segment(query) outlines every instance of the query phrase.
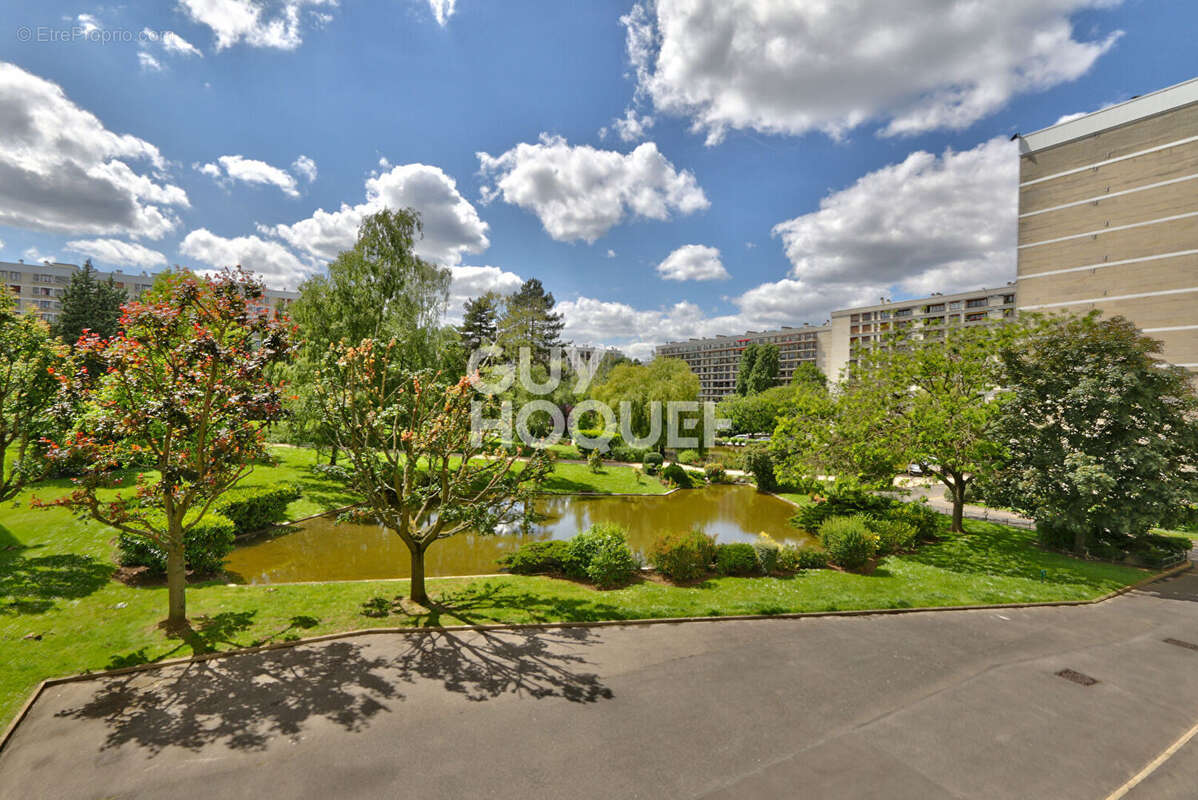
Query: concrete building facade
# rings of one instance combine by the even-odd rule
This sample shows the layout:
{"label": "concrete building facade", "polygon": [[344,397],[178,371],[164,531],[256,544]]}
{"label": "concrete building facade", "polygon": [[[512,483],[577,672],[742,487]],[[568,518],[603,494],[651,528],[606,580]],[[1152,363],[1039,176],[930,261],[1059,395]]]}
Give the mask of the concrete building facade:
{"label": "concrete building facade", "polygon": [[1020,311],[1084,313],[1097,308],[1106,316],[1121,315],[1164,344],[1165,360],[1198,371],[1198,78],[1021,137],[1017,284]]}
{"label": "concrete building facade", "polygon": [[894,332],[907,332],[916,340],[934,340],[943,338],[948,327],[991,324],[1014,316],[1017,303],[1015,286],[1010,286],[949,294],[936,294],[932,296],[840,310],[832,312],[829,332],[825,339],[826,350],[825,373],[830,380],[839,380],[843,373],[854,364],[863,349],[877,346]]}
{"label": "concrete building facade", "polygon": [[[82,269],[79,265],[57,262],[42,262],[32,263],[0,261],[0,277],[18,301],[18,308],[23,312],[35,314],[48,323],[56,322],[62,308],[62,298],[73,275]],[[126,274],[119,270],[108,272],[96,270],[97,280],[107,280],[110,276],[118,287],[124,289],[130,298],[136,298],[153,285],[154,275],[143,272],[136,274]],[[285,307],[298,297],[298,292],[282,290],[266,289],[264,305],[274,309],[281,302]]]}
{"label": "concrete building facade", "polygon": [[700,401],[716,401],[734,393],[740,356],[746,346],[752,343],[762,344],[769,343],[778,347],[780,359],[779,384],[789,382],[796,367],[803,363],[812,363],[826,373],[822,340],[829,330],[828,326],[808,326],[788,327],[762,332],[750,331],[740,336],[722,336],[669,343],[656,347],[655,356],[679,358],[687,362],[700,381]]}

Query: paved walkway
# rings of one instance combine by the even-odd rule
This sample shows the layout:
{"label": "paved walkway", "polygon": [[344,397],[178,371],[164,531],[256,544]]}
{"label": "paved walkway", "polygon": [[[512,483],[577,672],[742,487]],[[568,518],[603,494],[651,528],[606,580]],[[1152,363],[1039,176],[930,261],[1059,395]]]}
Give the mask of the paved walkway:
{"label": "paved walkway", "polygon": [[[1038,798],[1104,800],[1198,722],[1198,651],[1165,640],[1198,643],[1198,575],[1188,574],[1095,606],[552,630],[546,632],[373,635],[51,688],[42,696],[0,757],[0,798],[440,798],[694,798]],[[1193,798],[1198,774],[1198,741],[1183,748],[1127,796],[1133,798]],[[1097,680],[1087,687],[1056,675],[1066,668]]]}

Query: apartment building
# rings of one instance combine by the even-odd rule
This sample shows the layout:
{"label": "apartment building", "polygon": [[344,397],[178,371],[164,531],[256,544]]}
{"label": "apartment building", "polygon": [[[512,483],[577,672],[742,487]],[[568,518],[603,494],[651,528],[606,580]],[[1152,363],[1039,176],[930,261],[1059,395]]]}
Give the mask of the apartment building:
{"label": "apartment building", "polygon": [[[27,313],[34,313],[48,323],[56,322],[62,308],[62,297],[74,274],[80,271],[81,267],[73,264],[56,262],[25,263],[0,261],[0,277],[18,301],[18,308]],[[129,297],[137,297],[152,286],[154,276],[145,272],[137,274],[127,274],[118,269],[110,273],[96,270],[97,280],[107,280],[110,276],[118,288],[124,289]],[[299,296],[297,292],[267,289],[264,299],[263,307],[275,308],[281,303],[286,306]]]}
{"label": "apartment building", "polygon": [[825,374],[832,380],[838,380],[844,371],[856,362],[862,349],[877,346],[891,334],[902,330],[918,340],[941,340],[949,326],[989,324],[1014,317],[1016,305],[1016,287],[1009,285],[1005,287],[950,294],[937,294],[924,298],[881,303],[874,305],[833,311],[826,341],[827,356]]}
{"label": "apartment building", "polygon": [[826,373],[822,338],[828,333],[829,327],[806,324],[800,327],[789,327],[763,332],[749,331],[740,336],[724,336],[667,343],[656,348],[654,356],[679,358],[687,362],[700,381],[700,401],[717,401],[734,392],[740,355],[748,344],[773,344],[778,348],[780,359],[779,384],[789,382],[796,367],[803,363],[813,363]]}
{"label": "apartment building", "polygon": [[1096,308],[1106,316],[1121,315],[1164,344],[1164,357],[1171,362],[1198,371],[1198,78],[1020,137],[1018,289],[1020,311],[1084,313]]}

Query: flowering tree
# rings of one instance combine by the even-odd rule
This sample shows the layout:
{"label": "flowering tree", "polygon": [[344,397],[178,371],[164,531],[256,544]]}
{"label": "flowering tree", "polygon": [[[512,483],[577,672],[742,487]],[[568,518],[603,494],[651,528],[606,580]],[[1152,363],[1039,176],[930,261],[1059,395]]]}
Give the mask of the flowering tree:
{"label": "flowering tree", "polygon": [[20,313],[12,296],[6,291],[0,291],[0,501],[11,499],[22,489],[30,476],[38,473],[40,460],[35,453],[39,439],[46,432],[50,421],[48,413],[56,395],[57,385],[54,375],[55,368],[63,361],[61,348],[55,345],[45,324],[33,316]]}
{"label": "flowering tree", "polygon": [[426,604],[424,554],[434,542],[465,531],[490,532],[520,511],[548,470],[548,458],[539,450],[520,469],[516,455],[507,453],[495,432],[472,434],[472,409],[490,418],[494,413],[472,405],[472,401],[486,405],[482,396],[475,393],[469,376],[451,385],[438,382],[438,373],[398,369],[400,344],[395,341],[385,344],[367,338],[358,347],[340,348],[322,367],[318,391],[341,448],[349,454],[353,467],[353,484],[366,500],[365,514],[394,532],[409,549],[411,557],[411,600]]}
{"label": "flowering tree", "polygon": [[[166,551],[169,603],[168,628],[186,626],[184,537],[220,496],[251,471],[251,461],[263,453],[263,428],[281,415],[279,388],[268,376],[268,366],[287,358],[292,350],[290,326],[258,306],[264,287],[239,268],[211,278],[177,275],[165,290],[124,306],[123,332],[107,341],[91,334],[80,338],[78,349],[103,365],[107,373],[92,387],[79,375],[63,377],[64,392],[77,392],[83,400],[85,424],[49,445],[49,458],[78,461],[86,466],[74,492],[53,502],[150,541]],[[154,477],[142,476],[133,495],[107,492],[120,483],[122,468],[131,463],[147,464],[158,472]]]}

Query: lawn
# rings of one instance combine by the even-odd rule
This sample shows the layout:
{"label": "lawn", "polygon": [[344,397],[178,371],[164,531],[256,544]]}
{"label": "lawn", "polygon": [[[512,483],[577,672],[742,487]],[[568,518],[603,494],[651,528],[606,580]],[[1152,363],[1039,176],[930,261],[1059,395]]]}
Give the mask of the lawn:
{"label": "lawn", "polygon": [[638,476],[636,468],[624,466],[604,465],[598,473],[593,473],[587,465],[581,464],[555,462],[553,473],[547,479],[543,487],[546,492],[561,494],[572,494],[590,492],[633,494],[664,494],[668,489],[656,477],[642,474]]}
{"label": "lawn", "polygon": [[[31,491],[0,508],[0,680],[0,725],[5,724],[38,681],[47,677],[372,626],[651,618],[1090,599],[1146,577],[1147,571],[1097,562],[1084,562],[1037,549],[1031,532],[970,520],[968,535],[951,536],[912,555],[890,557],[870,576],[817,569],[791,578],[713,578],[697,586],[682,588],[646,581],[616,591],[598,591],[576,583],[542,577],[429,579],[429,588],[437,602],[432,613],[415,618],[396,612],[382,618],[363,616],[361,604],[375,597],[393,598],[406,591],[406,580],[234,587],[216,581],[191,585],[187,595],[194,631],[184,639],[168,639],[155,625],[164,615],[166,600],[164,587],[133,588],[112,580],[112,531],[59,510],[30,509]],[[298,481],[307,494],[287,509],[293,519],[353,501],[344,488],[309,471],[315,454],[298,448],[277,448],[278,466],[256,468],[248,485]],[[576,484],[612,491],[663,491],[659,483],[647,477],[638,485],[630,469],[608,467],[597,477],[580,465],[558,465],[557,492]],[[42,483],[35,492],[46,499],[66,490],[68,481]]]}

